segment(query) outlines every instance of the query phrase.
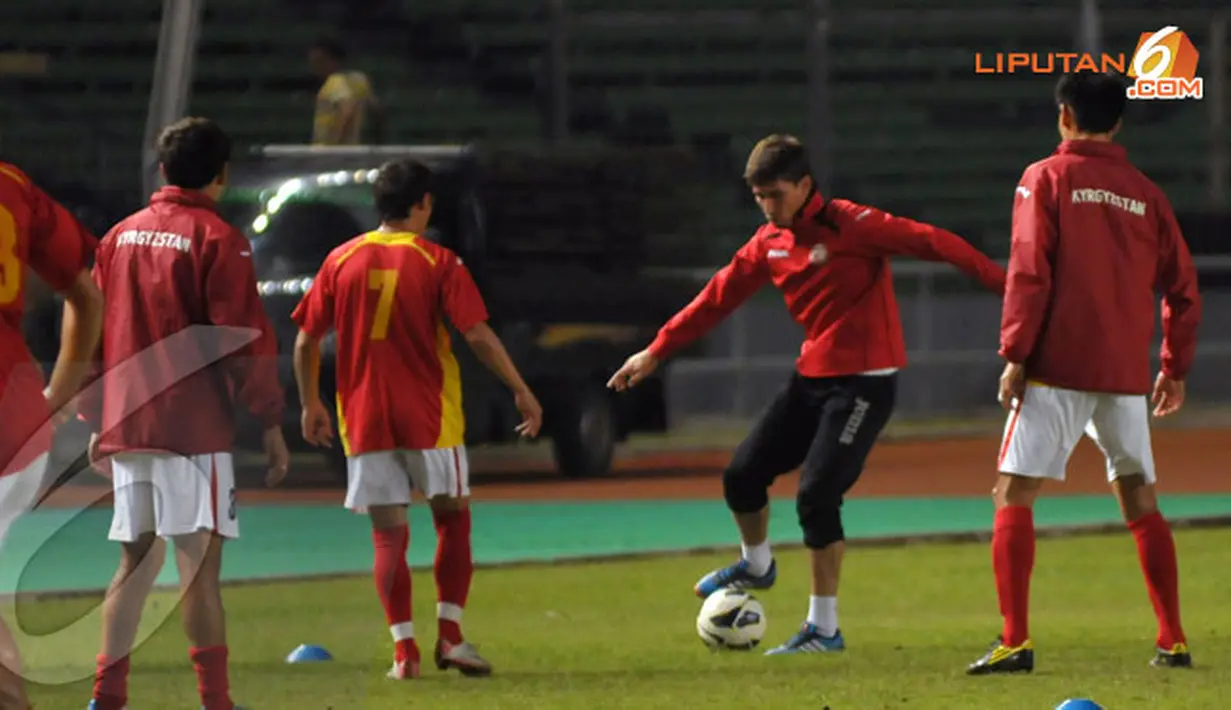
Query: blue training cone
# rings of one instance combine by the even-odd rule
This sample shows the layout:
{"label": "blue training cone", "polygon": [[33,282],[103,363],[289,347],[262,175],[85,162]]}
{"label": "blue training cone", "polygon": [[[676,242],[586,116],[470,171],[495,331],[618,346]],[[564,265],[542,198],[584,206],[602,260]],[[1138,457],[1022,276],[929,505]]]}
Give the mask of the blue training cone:
{"label": "blue training cone", "polygon": [[1068,699],[1057,706],[1055,710],[1105,710],[1102,706],[1091,700],[1082,698],[1084,699]]}
{"label": "blue training cone", "polygon": [[332,660],[331,654],[325,649],[319,646],[307,644],[302,644],[292,651],[287,657],[286,662],[291,664],[300,663],[306,663],[328,661]]}

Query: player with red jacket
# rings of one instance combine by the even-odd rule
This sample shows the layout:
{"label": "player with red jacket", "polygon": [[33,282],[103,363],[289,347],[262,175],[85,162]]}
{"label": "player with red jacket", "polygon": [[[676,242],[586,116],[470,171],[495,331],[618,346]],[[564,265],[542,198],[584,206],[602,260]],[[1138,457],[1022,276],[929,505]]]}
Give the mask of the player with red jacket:
{"label": "player with red jacket", "polygon": [[[1000,354],[1007,361],[998,396],[1009,413],[1000,453],[992,552],[997,591],[1004,620],[1003,632],[987,653],[967,669],[971,675],[1034,670],[1034,653],[1027,626],[1029,586],[1036,548],[1032,509],[1044,480],[1064,481],[1069,456],[1084,432],[1106,455],[1106,472],[1134,538],[1159,626],[1155,666],[1184,667],[1192,665],[1180,619],[1176,554],[1170,527],[1158,509],[1147,397],[1152,391],[1155,417],[1178,412],[1185,398],[1184,382],[1193,362],[1201,308],[1196,271],[1170,204],[1162,190],[1131,164],[1123,147],[1113,142],[1127,103],[1125,80],[1117,75],[1081,72],[1062,76],[1055,91],[1062,141],[1054,154],[1027,167],[1016,189],[1009,271],[1002,316]],[[1161,371],[1151,386],[1150,355],[1158,292],[1163,293]]]}
{"label": "player with red jacket", "polygon": [[740,561],[702,577],[694,591],[703,598],[723,588],[769,589],[778,574],[767,537],[769,487],[777,477],[802,466],[797,499],[798,518],[811,556],[812,590],[807,620],[798,634],[769,654],[839,651],[845,646],[837,621],[837,590],[845,539],[840,512],[844,495],[858,480],[869,452],[890,417],[895,403],[897,371],[906,365],[905,347],[888,259],[896,255],[951,263],[997,294],[1003,293],[1005,271],[953,233],[845,200],[824,198],[815,188],[805,147],[793,137],[774,135],[759,141],[748,159],[745,178],[768,221],[711,280],[690,304],[665,324],[650,347],[632,356],[614,375],[608,385],[622,391],[649,376],[664,359],[715,326],[755,292],[770,282],[782,292],[788,311],[806,331],[795,373],[736,451],[723,476],[724,496],[739,528],[744,550]]}
{"label": "player with red jacket", "polygon": [[143,607],[163,559],[163,539],[170,539],[177,548],[184,620],[204,710],[231,710],[225,620],[220,592],[222,541],[239,537],[232,447],[235,437],[235,409],[242,406],[262,424],[270,468],[267,483],[275,486],[286,474],[289,457],[280,426],[285,401],[277,371],[275,336],[258,295],[249,241],[216,212],[216,202],[224,191],[232,143],[220,127],[206,118],[186,118],[164,129],[157,144],[165,186],[152,196],[149,206],[119,222],[101,242],[93,274],[107,299],[106,324],[101,350],[102,387],[91,387],[80,404],[82,415],[96,430],[90,449],[97,466],[108,458],[115,492],[111,539],[122,543],[122,561],[104,605],[104,629],[92,705],[95,710],[119,710],[126,706],[129,656]]}
{"label": "player with red jacket", "polygon": [[483,363],[509,387],[524,421],[516,429],[522,436],[536,437],[542,423],[542,409],[487,322],[489,313],[468,270],[454,252],[424,238],[433,208],[433,176],[425,164],[401,159],[382,166],[373,187],[375,206],[382,222],[379,228],[350,240],[330,253],[292,317],[301,328],[295,347],[295,370],[302,408],[304,439],[319,446],[331,445],[333,434],[329,415],[319,393],[320,340],[332,330],[336,335],[337,422],[348,465],[347,508],[370,516],[375,554],[373,576],[395,647],[391,679],[415,679],[420,673],[420,654],[412,618],[411,579],[406,557],[409,541],[406,509],[414,489],[429,502],[437,535],[436,577],[438,634],[433,660],[440,670],[454,668],[471,677],[491,674],[492,666],[462,637],[461,622],[473,575],[468,461],[465,447],[461,381],[448,327],[451,323]]}
{"label": "player with red jacket", "polygon": [[[103,299],[87,270],[97,242],[63,207],[54,201],[17,167],[0,161],[0,544],[15,521],[34,504],[42,491],[52,439],[52,420],[58,420],[89,372],[102,324]],[[66,298],[61,345],[57,361],[46,388],[39,368],[29,352],[22,328],[25,301],[27,267]],[[4,621],[0,618],[0,704],[22,710],[30,706],[22,678],[19,651]]]}

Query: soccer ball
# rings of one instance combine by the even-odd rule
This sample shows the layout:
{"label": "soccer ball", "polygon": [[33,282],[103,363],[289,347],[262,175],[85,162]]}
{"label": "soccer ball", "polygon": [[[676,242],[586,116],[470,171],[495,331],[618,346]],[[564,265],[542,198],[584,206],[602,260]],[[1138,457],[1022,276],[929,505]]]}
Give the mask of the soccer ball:
{"label": "soccer ball", "polygon": [[756,647],[765,635],[767,623],[764,610],[760,602],[748,592],[735,589],[722,589],[707,597],[701,608],[697,620],[697,632],[704,643],[713,650],[749,650]]}

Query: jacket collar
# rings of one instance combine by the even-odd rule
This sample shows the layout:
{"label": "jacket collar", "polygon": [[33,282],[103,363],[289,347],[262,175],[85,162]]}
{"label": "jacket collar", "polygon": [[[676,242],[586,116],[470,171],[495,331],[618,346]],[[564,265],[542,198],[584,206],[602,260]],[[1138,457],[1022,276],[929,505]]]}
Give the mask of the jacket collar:
{"label": "jacket collar", "polygon": [[1104,157],[1123,160],[1127,160],[1127,150],[1121,145],[1110,141],[1088,140],[1065,140],[1060,143],[1055,152],[1057,154],[1071,154],[1095,157]]}
{"label": "jacket collar", "polygon": [[817,218],[824,210],[826,206],[826,202],[818,191],[814,189],[809,197],[793,219],[790,228],[793,231],[797,231],[802,228],[805,229],[816,224]]}
{"label": "jacket collar", "polygon": [[164,186],[154,193],[150,200],[151,204],[164,203],[169,203],[187,206],[203,207],[212,210],[216,210],[217,203],[200,190],[191,190],[173,186]]}

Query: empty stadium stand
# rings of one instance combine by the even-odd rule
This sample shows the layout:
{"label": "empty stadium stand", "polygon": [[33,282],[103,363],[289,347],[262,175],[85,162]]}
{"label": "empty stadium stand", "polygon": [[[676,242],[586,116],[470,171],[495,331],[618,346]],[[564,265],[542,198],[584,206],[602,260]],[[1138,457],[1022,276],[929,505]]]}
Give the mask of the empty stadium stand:
{"label": "empty stadium stand", "polygon": [[[1074,50],[1077,9],[1071,0],[935,0],[924,13],[896,0],[835,0],[829,26],[834,192],[953,228],[995,253],[1005,253],[1011,188],[1025,164],[1048,153],[1056,141],[1050,77],[976,75],[974,52]],[[190,110],[217,117],[244,143],[306,141],[316,83],[306,70],[305,49],[319,34],[340,34],[352,48],[352,65],[369,72],[388,109],[383,142],[432,143],[476,140],[499,145],[536,145],[547,136],[553,17],[546,4],[501,0],[373,1],[369,13],[354,13],[355,3],[275,0],[208,0]],[[759,221],[738,180],[744,154],[762,134],[786,131],[809,136],[809,20],[806,0],[708,0],[701,6],[694,0],[565,0],[570,140],[588,143],[694,145],[706,151],[715,176],[716,254],[728,249]],[[46,57],[46,65],[0,76],[0,154],[63,178],[135,190],[161,4],[157,0],[43,0],[0,5],[0,49]],[[1165,186],[1180,209],[1200,208],[1206,201],[1209,112],[1193,101],[1136,105],[1123,139],[1142,168]],[[1211,73],[1208,19],[1218,0],[1172,3],[1138,0],[1108,15],[1103,40],[1108,51],[1130,54],[1140,33],[1164,20],[1181,26],[1203,51],[1201,73]]]}

